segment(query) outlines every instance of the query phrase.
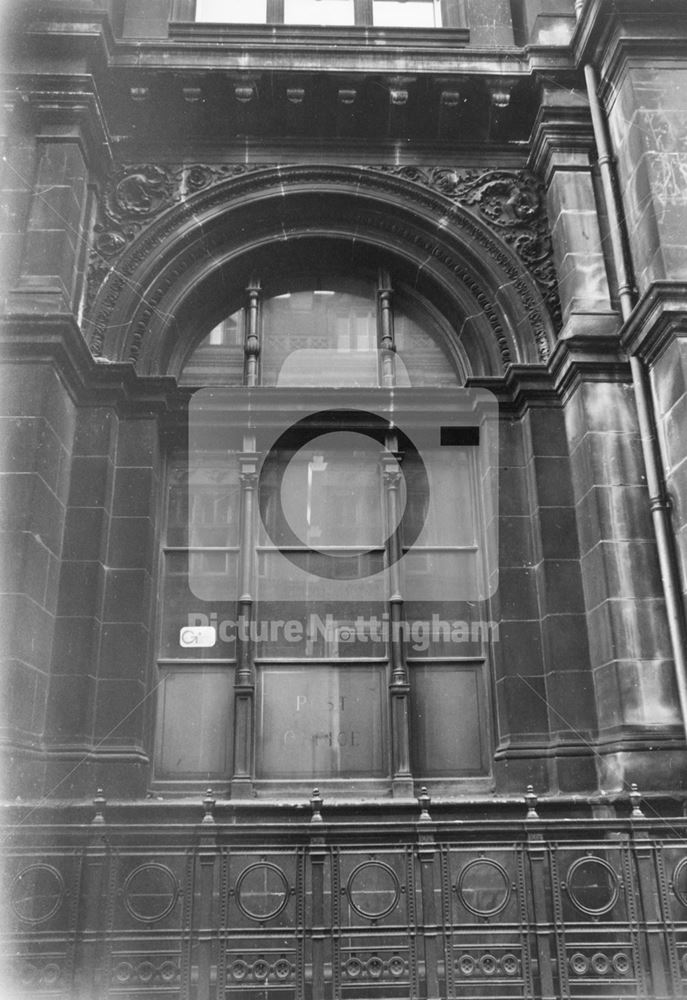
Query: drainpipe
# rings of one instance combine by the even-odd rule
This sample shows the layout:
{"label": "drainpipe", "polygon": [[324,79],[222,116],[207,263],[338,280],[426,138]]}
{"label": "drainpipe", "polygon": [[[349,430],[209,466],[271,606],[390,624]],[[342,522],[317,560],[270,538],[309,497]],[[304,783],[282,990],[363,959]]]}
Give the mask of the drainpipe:
{"label": "drainpipe", "polygon": [[[660,570],[667,613],[683,725],[687,735],[687,631],[675,543],[670,517],[670,506],[667,494],[657,436],[653,401],[645,367],[641,359],[635,355],[630,355],[630,362],[652,518],[655,532]],[[584,69],[600,172],[609,223],[612,253],[616,270],[621,313],[624,322],[628,320],[634,308],[634,291],[626,247],[626,238],[623,226],[624,216],[615,181],[606,120],[598,98],[598,82],[595,68],[588,64]]]}

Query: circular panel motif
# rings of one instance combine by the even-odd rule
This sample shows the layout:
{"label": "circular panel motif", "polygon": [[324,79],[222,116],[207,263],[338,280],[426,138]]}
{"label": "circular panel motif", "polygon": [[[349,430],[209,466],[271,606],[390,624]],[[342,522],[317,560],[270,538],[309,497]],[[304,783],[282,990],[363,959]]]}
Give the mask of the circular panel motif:
{"label": "circular panel motif", "polygon": [[266,980],[270,971],[270,965],[263,959],[259,959],[253,964],[252,969],[253,975],[256,980]]}
{"label": "circular panel motif", "polygon": [[510,976],[514,976],[518,973],[519,965],[518,959],[515,955],[508,953],[503,956],[501,963],[502,968],[506,975]]}
{"label": "circular panel motif", "polygon": [[629,958],[625,953],[619,952],[613,956],[613,967],[617,974],[621,976],[626,976],[630,970],[630,962]]}
{"label": "circular panel motif", "polygon": [[61,874],[54,867],[44,864],[35,864],[24,869],[15,876],[10,891],[11,906],[19,919],[27,923],[38,924],[48,920],[57,912],[64,898],[65,888]]}
{"label": "circular panel motif", "polygon": [[292,968],[290,964],[286,959],[282,958],[277,961],[274,966],[274,971],[277,978],[281,980],[287,980],[290,974],[291,974]]}
{"label": "circular panel motif", "polygon": [[384,965],[380,957],[372,956],[367,963],[367,970],[369,975],[374,978],[380,978],[384,970]]}
{"label": "circular panel motif", "polygon": [[161,864],[149,863],[138,866],[128,876],[124,885],[124,903],[129,913],[138,920],[149,923],[162,919],[172,911],[178,899],[179,889],[176,879],[171,871]]}
{"label": "circular panel motif", "polygon": [[458,962],[458,968],[463,975],[470,976],[474,972],[475,966],[475,962],[471,955],[462,955]]}
{"label": "circular panel motif", "polygon": [[362,971],[362,964],[358,959],[353,957],[347,961],[344,967],[346,973],[349,977],[354,978],[358,977]]}
{"label": "circular panel motif", "polygon": [[249,969],[247,963],[242,960],[236,960],[231,966],[230,971],[234,980],[243,980],[247,976]]}
{"label": "circular panel motif", "polygon": [[687,857],[679,861],[674,870],[672,881],[675,895],[682,906],[687,908]]}
{"label": "circular panel motif", "polygon": [[378,919],[391,913],[398,903],[400,896],[400,886],[396,874],[388,865],[374,861],[368,861],[357,866],[348,879],[347,892],[351,905],[358,914],[369,919]]}
{"label": "circular panel motif", "polygon": [[164,982],[173,982],[177,976],[178,970],[177,966],[171,961],[164,961],[161,965],[159,971],[160,978]]}
{"label": "circular panel motif", "polygon": [[57,984],[60,978],[61,972],[60,966],[55,963],[49,963],[43,968],[42,980],[43,984],[49,986],[53,986]]}
{"label": "circular panel motif", "polygon": [[490,954],[484,954],[479,961],[480,967],[483,973],[488,976],[494,975],[498,969],[498,964],[494,956]]}
{"label": "circular panel motif", "polygon": [[150,961],[143,961],[138,966],[136,971],[138,979],[142,982],[147,983],[152,981],[155,974],[155,967]]}
{"label": "circular panel motif", "polygon": [[589,969],[589,960],[583,953],[577,952],[571,956],[569,960],[572,971],[577,975],[580,976],[584,975]]}
{"label": "circular panel motif", "polygon": [[462,871],[456,887],[458,895],[465,908],[474,914],[482,916],[491,916],[500,912],[506,905],[510,896],[511,888],[506,871],[502,866],[491,860],[480,859],[469,862]]}
{"label": "circular panel motif", "polygon": [[609,972],[611,965],[608,957],[604,954],[600,952],[596,952],[591,959],[591,965],[594,971],[598,975],[605,975]]}
{"label": "circular panel motif", "polygon": [[20,981],[22,985],[31,985],[38,979],[38,969],[34,964],[24,962],[21,966],[19,975]]}
{"label": "circular panel motif", "polygon": [[126,983],[132,978],[134,971],[133,965],[128,962],[119,962],[115,968],[113,975],[117,982],[122,983]]}
{"label": "circular panel motif", "polygon": [[398,977],[403,975],[405,968],[405,963],[402,957],[394,954],[389,961],[389,970],[392,976]]}
{"label": "circular panel motif", "polygon": [[236,898],[238,906],[245,915],[254,920],[263,921],[274,918],[286,905],[290,892],[288,882],[283,871],[275,865],[263,861],[247,867],[241,874],[236,882]]}
{"label": "circular panel motif", "polygon": [[592,915],[600,915],[612,909],[618,899],[619,889],[617,876],[609,864],[601,859],[587,856],[572,863],[567,874],[567,890],[574,905],[582,912]]}

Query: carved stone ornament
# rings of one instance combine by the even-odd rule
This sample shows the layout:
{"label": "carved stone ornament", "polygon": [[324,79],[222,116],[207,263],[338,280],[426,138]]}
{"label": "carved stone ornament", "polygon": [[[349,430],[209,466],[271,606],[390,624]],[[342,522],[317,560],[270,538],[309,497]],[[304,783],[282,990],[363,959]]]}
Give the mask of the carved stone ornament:
{"label": "carved stone ornament", "polygon": [[[417,185],[419,194],[422,189],[436,192],[477,215],[514,251],[531,275],[539,289],[555,324],[560,326],[560,310],[549,229],[541,187],[535,176],[525,171],[497,170],[459,170],[448,167],[381,166],[355,168],[368,174],[372,185],[384,175],[392,175]],[[138,164],[121,166],[108,182],[101,199],[89,263],[87,301],[88,313],[106,279],[118,273],[118,262],[123,253],[154,219],[172,206],[183,204],[193,195],[230,178],[274,169],[275,165],[209,165],[205,164],[161,165]],[[495,245],[490,249],[522,295],[542,362],[548,358],[548,341],[540,311],[525,282],[504,253]],[[494,328],[504,362],[510,361],[510,354],[495,311],[479,288],[472,287]],[[97,356],[102,347],[102,323],[96,322],[96,333],[92,340],[92,350]],[[115,279],[104,307],[110,308],[119,283]],[[470,284],[470,275],[460,275]],[[142,246],[140,252],[150,252]]]}
{"label": "carved stone ornament", "polygon": [[497,170],[483,171],[472,170],[459,172],[452,168],[382,167],[385,171],[439,191],[457,204],[476,207],[479,213],[516,253],[535,279],[556,326],[560,325],[561,313],[548,219],[546,213],[542,186],[534,175],[526,171]]}
{"label": "carved stone ornament", "polygon": [[165,165],[136,164],[120,166],[106,184],[100,202],[90,257],[88,274],[87,305],[89,309],[103,282],[112,269],[117,257],[134,240],[150,221],[162,212],[196,192],[230,176],[259,168],[236,165],[219,166],[193,165]]}

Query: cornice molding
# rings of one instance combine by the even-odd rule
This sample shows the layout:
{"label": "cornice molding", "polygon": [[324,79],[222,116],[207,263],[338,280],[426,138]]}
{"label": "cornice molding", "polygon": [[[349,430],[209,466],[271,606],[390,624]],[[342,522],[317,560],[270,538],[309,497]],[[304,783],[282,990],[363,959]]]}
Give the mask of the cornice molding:
{"label": "cornice molding", "polygon": [[586,0],[580,12],[571,43],[577,67],[590,62],[603,70],[604,77],[612,80],[627,57],[634,54],[650,59],[668,56],[673,52],[684,55],[687,38],[687,15],[683,0],[652,0],[649,4],[644,0]]}
{"label": "cornice molding", "polygon": [[171,396],[178,393],[175,379],[166,376],[156,377],[138,375],[131,363],[113,363],[94,358],[73,316],[62,314],[36,316],[32,313],[0,318],[0,363],[55,364],[73,401],[81,405],[111,405],[123,410],[133,406],[162,412],[168,409]]}
{"label": "cornice molding", "polygon": [[588,335],[579,333],[558,341],[551,358],[549,367],[556,391],[564,404],[582,384],[588,382],[611,382],[630,383],[632,377],[628,357],[622,349],[618,332],[606,334],[593,333]]}
{"label": "cornice molding", "polygon": [[652,283],[621,330],[620,339],[628,354],[636,354],[649,365],[653,364],[673,338],[687,336],[687,282],[669,281],[657,281]]}
{"label": "cornice molding", "polygon": [[[547,187],[557,166],[556,159],[557,155],[590,155],[595,149],[595,141],[591,119],[588,107],[576,106],[563,107],[543,105],[538,113],[532,133],[531,150],[528,162],[534,172],[542,178]],[[581,169],[589,170],[589,163],[583,164],[566,163],[560,168],[567,170]]]}
{"label": "cornice molding", "polygon": [[[92,77],[86,74],[68,77],[43,75],[6,76],[7,88],[2,95],[3,102],[10,112],[21,115],[25,119],[29,115],[34,130],[40,138],[50,138],[53,130],[55,137],[67,141],[71,138],[77,138],[81,145],[86,159],[101,175],[108,175],[113,168],[111,141],[103,108]],[[64,131],[65,126],[76,128],[76,135]]]}

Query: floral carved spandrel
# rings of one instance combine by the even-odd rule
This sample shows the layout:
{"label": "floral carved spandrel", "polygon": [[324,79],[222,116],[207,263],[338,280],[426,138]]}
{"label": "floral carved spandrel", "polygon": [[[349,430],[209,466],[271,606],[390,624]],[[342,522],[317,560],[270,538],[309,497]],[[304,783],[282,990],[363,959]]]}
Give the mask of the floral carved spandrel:
{"label": "floral carved spandrel", "polygon": [[226,177],[244,173],[250,168],[238,165],[223,166],[134,164],[120,166],[106,184],[100,203],[89,262],[87,308],[91,305],[103,282],[114,266],[119,255],[133,241],[152,219],[190,195]]}
{"label": "floral carved spandrel", "polygon": [[516,253],[533,277],[545,301],[556,326],[560,326],[561,312],[548,218],[546,212],[542,186],[534,175],[524,170],[475,170],[461,171],[448,167],[395,167],[382,169],[440,192],[457,204],[474,208]]}

